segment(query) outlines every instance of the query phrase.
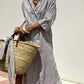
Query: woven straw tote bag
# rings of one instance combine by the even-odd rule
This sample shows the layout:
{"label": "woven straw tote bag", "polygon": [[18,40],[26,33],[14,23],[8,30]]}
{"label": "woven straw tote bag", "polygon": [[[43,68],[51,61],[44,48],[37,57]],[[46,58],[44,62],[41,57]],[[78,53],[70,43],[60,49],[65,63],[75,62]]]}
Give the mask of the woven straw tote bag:
{"label": "woven straw tote bag", "polygon": [[[40,46],[34,43],[26,41],[19,41],[17,48],[16,45],[16,40],[12,41],[14,42],[14,46],[15,60],[15,73],[18,74],[24,74],[32,61],[37,52],[37,51]],[[0,69],[1,71],[8,72],[8,52],[7,50],[6,56],[4,60],[0,60]],[[2,46],[4,41],[3,39],[0,39],[0,50]]]}

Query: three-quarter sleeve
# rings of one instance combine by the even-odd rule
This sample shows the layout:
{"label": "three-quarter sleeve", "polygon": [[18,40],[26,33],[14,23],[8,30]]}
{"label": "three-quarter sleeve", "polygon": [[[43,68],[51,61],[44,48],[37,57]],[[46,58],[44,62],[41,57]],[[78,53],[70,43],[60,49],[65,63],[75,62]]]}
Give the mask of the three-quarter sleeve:
{"label": "three-quarter sleeve", "polygon": [[46,31],[48,31],[51,27],[52,23],[53,24],[56,17],[56,1],[54,0],[50,0],[49,4],[48,4],[46,12],[43,18],[44,19],[39,20],[38,22],[42,28]]}

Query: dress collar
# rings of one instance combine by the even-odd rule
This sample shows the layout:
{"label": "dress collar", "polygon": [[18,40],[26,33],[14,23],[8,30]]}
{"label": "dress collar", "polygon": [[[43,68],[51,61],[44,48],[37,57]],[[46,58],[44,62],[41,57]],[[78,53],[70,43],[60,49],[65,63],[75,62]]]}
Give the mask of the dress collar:
{"label": "dress collar", "polygon": [[[33,0],[28,0],[33,9],[35,9],[34,6]],[[39,6],[40,8],[40,2],[39,1],[41,0],[38,0],[37,7],[36,5],[36,9],[37,11]]]}

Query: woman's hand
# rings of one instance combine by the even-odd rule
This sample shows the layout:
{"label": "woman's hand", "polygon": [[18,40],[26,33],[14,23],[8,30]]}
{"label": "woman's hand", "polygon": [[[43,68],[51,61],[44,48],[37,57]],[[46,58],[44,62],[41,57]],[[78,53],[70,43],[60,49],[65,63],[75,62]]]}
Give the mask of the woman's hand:
{"label": "woman's hand", "polygon": [[16,27],[14,31],[14,32],[18,32],[16,33],[23,35],[26,33],[23,31],[23,28],[17,27]]}

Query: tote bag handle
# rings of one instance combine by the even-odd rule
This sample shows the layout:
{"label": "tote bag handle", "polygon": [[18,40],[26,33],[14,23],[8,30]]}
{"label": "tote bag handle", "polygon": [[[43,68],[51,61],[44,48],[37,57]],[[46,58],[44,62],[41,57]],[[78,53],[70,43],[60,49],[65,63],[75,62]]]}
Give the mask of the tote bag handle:
{"label": "tote bag handle", "polygon": [[[19,34],[18,39],[17,37],[16,44],[16,48],[18,45],[18,43],[21,35]],[[18,35],[18,33],[16,32],[15,32],[10,36],[13,37],[14,40],[15,35]]]}

